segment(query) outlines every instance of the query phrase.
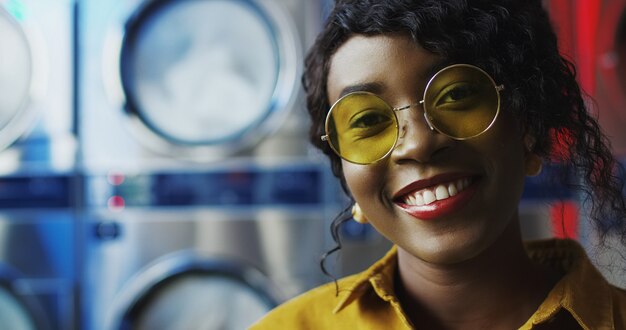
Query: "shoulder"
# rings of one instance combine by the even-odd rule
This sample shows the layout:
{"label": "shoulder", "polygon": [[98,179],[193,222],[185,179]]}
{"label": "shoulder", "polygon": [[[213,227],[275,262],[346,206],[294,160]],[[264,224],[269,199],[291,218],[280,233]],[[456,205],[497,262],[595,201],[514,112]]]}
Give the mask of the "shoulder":
{"label": "shoulder", "polygon": [[[540,308],[543,311],[553,310],[564,308],[586,329],[617,329],[626,330],[626,291],[609,283],[603,275],[590,260],[585,250],[578,242],[571,240],[553,240],[527,242],[526,246],[529,256],[533,261],[553,269],[564,275],[552,290]],[[541,315],[549,315],[548,312]]]}
{"label": "shoulder", "polygon": [[[250,329],[256,330],[267,329],[314,329],[327,328],[336,324],[332,319],[333,311],[340,301],[342,295],[337,293],[337,287],[333,281],[320,286],[293,298],[272,310],[260,320],[253,325]],[[355,281],[357,275],[353,275],[339,280],[337,283],[340,289],[348,287]]]}
{"label": "shoulder", "polygon": [[613,286],[611,286],[611,293],[613,305],[614,319],[615,329],[621,329],[626,330],[626,289]]}

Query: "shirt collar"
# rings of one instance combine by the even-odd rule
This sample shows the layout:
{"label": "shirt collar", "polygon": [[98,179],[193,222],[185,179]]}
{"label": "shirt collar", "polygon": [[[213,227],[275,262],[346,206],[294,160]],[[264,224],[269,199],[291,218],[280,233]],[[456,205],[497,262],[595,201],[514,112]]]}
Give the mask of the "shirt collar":
{"label": "shirt collar", "polygon": [[585,329],[610,329],[613,325],[613,305],[610,285],[592,264],[582,247],[576,242],[572,240],[544,240],[542,241],[534,241],[526,243],[527,252],[530,258],[535,262],[549,266],[565,274],[550,292],[548,296],[528,322],[535,324],[546,322],[563,309],[569,312],[576,321]]}
{"label": "shirt collar", "polygon": [[397,266],[397,247],[394,245],[387,253],[386,255],[375,263],[365,271],[356,276],[355,280],[349,284],[348,288],[344,290],[340,288],[339,293],[339,301],[332,313],[338,313],[345,307],[359,298],[369,289],[374,289],[378,296],[387,302],[394,295],[393,286],[394,277]]}
{"label": "shirt collar", "polygon": [[[595,268],[591,263],[582,247],[576,242],[572,240],[552,240],[531,241],[525,243],[528,255],[534,261],[552,268],[565,274],[550,292],[544,301],[528,321],[528,325],[544,323],[549,320],[562,310],[567,310],[584,329],[599,329],[610,328],[613,323],[613,315],[610,285]],[[355,277],[344,291],[340,288],[339,301],[332,313],[338,313],[345,307],[361,297],[367,290],[374,290],[379,297],[388,302],[395,299],[394,289],[394,275],[397,268],[397,249],[394,245],[387,254],[365,271]]]}

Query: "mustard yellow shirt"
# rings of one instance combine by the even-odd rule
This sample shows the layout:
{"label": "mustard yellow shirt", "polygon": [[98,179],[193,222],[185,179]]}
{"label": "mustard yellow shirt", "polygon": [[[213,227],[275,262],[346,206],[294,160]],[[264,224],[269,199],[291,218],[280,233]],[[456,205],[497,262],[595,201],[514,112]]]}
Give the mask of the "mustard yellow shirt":
{"label": "mustard yellow shirt", "polygon": [[[339,293],[337,297],[334,283],[328,283],[303,294],[276,308],[250,328],[253,330],[273,329],[419,329],[419,325],[413,326],[404,313],[394,292],[394,274],[397,266],[397,251],[394,247],[381,259],[364,272],[338,280]],[[573,240],[546,240],[526,243],[527,252],[531,259],[565,274],[549,293],[547,297],[532,316],[520,329],[611,329],[626,330],[626,291],[609,284],[591,263],[582,247]]]}

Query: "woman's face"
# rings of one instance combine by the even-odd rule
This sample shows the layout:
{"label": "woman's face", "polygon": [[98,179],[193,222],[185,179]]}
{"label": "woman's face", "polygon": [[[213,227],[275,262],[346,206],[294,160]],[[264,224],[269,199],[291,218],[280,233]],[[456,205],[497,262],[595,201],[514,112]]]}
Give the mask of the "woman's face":
{"label": "woman's face", "polygon": [[[428,262],[449,264],[467,260],[481,253],[505,232],[505,228],[513,221],[517,221],[517,207],[523,190],[525,156],[523,140],[511,115],[503,108],[494,125],[484,134],[468,140],[458,141],[431,130],[424,119],[421,105],[407,110],[397,112],[399,128],[399,138],[395,148],[387,158],[371,165],[359,165],[342,161],[343,172],[350,191],[371,223],[381,234],[413,255]],[[405,36],[364,36],[356,35],[343,44],[332,57],[328,79],[328,100],[331,105],[348,91],[367,90],[378,95],[393,107],[399,107],[420,102],[429,78],[444,65],[442,59],[428,52]]]}

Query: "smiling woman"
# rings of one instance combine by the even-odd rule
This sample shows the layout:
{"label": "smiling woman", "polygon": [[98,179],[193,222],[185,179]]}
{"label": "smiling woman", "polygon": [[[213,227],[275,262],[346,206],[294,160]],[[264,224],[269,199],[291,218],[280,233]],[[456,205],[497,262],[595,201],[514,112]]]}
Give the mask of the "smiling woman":
{"label": "smiling woman", "polygon": [[[307,56],[304,78],[308,109],[312,119],[311,142],[329,156],[334,172],[353,201],[353,217],[360,222],[368,222],[395,245],[387,255],[364,272],[312,290],[279,307],[255,325],[253,329],[404,329],[408,328],[439,329],[626,329],[626,291],[609,284],[590,262],[582,248],[573,240],[522,241],[518,211],[526,177],[539,174],[543,163],[557,159],[578,173],[581,182],[565,182],[579,187],[592,203],[590,220],[607,234],[616,234],[626,242],[626,208],[621,191],[620,171],[595,120],[588,114],[576,81],[574,67],[558,54],[556,38],[540,0],[474,1],[470,0],[404,1],[338,0],[325,27]],[[351,218],[339,216],[332,224],[335,238],[340,224]]]}

